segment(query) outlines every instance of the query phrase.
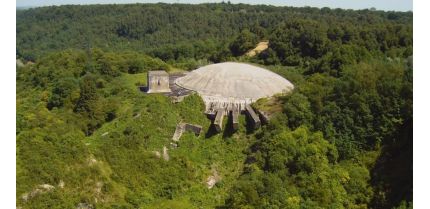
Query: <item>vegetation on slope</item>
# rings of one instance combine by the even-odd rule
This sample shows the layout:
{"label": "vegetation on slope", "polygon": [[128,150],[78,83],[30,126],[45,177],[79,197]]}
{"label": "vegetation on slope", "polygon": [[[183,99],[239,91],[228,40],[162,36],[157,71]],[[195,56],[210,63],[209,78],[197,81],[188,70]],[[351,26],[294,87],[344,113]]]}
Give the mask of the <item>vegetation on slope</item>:
{"label": "vegetation on slope", "polygon": [[[86,203],[103,207],[125,207],[130,208],[143,207],[152,208],[156,207],[185,208],[214,207],[222,203],[231,185],[240,173],[245,156],[242,152],[249,142],[243,131],[228,137],[221,135],[207,135],[210,123],[203,113],[204,108],[202,100],[196,95],[191,95],[179,104],[172,104],[169,98],[162,95],[147,95],[139,90],[138,85],[146,85],[146,73],[130,74],[127,65],[115,75],[105,74],[103,68],[97,68],[100,62],[94,55],[90,61],[82,51],[68,51],[57,55],[51,55],[34,65],[18,68],[17,90],[17,204],[25,208],[74,207],[79,203]],[[170,144],[175,128],[180,121],[203,125],[204,133],[199,137],[186,132],[178,144],[179,148],[173,149]],[[209,191],[206,187],[206,178],[211,175],[211,170],[217,170],[223,180],[216,187]],[[30,194],[40,184],[48,184],[56,187],[53,191],[36,195],[25,200],[24,196]],[[170,160],[166,161],[156,156],[155,151],[161,152],[165,145],[169,150]],[[125,55],[119,54],[113,60],[117,63]],[[60,181],[65,185],[62,189],[59,185]],[[96,50],[104,56],[110,55]],[[34,77],[41,78],[35,83]],[[63,82],[69,85],[57,85]],[[155,65],[151,70],[158,69]],[[160,66],[167,66],[164,62]]]}
{"label": "vegetation on slope", "polygon": [[[151,4],[42,7],[17,12],[17,58],[36,62],[17,68],[17,204],[23,208],[76,208],[80,203],[98,208],[412,208],[412,12],[361,11],[220,4],[186,5]],[[245,118],[241,116],[241,128],[234,134],[227,130],[220,134],[211,133],[210,122],[203,114],[203,103],[197,95],[188,96],[182,103],[173,104],[164,95],[145,95],[137,87],[145,85],[147,70],[190,70],[205,64],[225,60],[244,61],[262,65],[292,81],[296,88],[291,94],[256,105],[274,110],[269,124],[254,133],[245,128]],[[186,132],[175,149],[170,144],[176,125],[181,121],[203,125],[204,133],[200,137]],[[253,58],[241,56],[262,39],[269,39],[269,48]],[[222,179],[211,189],[207,189],[206,182],[215,169]],[[168,148],[169,162],[155,152],[163,153],[163,147]]]}
{"label": "vegetation on slope", "polygon": [[405,62],[372,61],[349,66],[342,77],[334,78],[327,74],[313,74],[300,83],[292,94],[280,98],[283,102],[283,114],[273,116],[271,122],[261,133],[256,135],[256,140],[248,149],[244,172],[227,200],[225,208],[265,208],[269,207],[282,208],[392,208],[400,204],[399,208],[406,208],[412,199],[412,123],[412,82],[411,77],[412,69]]}

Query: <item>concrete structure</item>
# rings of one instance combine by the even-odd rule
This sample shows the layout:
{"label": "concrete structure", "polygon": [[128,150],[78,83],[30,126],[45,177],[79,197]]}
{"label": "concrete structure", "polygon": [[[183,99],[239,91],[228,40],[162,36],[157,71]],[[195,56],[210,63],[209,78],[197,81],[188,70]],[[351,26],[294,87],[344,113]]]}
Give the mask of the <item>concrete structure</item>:
{"label": "concrete structure", "polygon": [[257,129],[261,126],[261,122],[258,116],[250,105],[246,105],[246,113],[249,119],[252,124],[253,129]]}
{"label": "concrete structure", "polygon": [[179,123],[176,128],[175,132],[172,138],[173,141],[179,141],[179,139],[185,131],[189,131],[193,132],[196,136],[199,136],[201,134],[202,130],[202,126],[198,125],[191,124],[187,123]]}
{"label": "concrete structure", "polygon": [[225,114],[225,110],[223,108],[219,108],[216,112],[216,116],[213,122],[213,126],[214,125],[216,130],[218,131],[216,132],[221,132],[222,130],[223,124],[222,126],[223,122],[223,119]]}
{"label": "concrete structure", "polygon": [[239,111],[245,110],[245,106],[254,102],[260,98],[273,96],[274,94],[283,93],[291,91],[294,87],[289,81],[278,75],[268,70],[248,64],[231,62],[227,62],[204,66],[191,72],[186,75],[175,80],[176,84],[186,89],[193,90],[200,94],[204,101],[206,106],[206,112],[211,115],[221,107],[226,111],[230,111],[237,107]]}
{"label": "concrete structure", "polygon": [[234,131],[238,130],[239,126],[239,113],[238,109],[233,109],[232,112],[232,124],[233,130],[236,130]]}
{"label": "concrete structure", "polygon": [[171,92],[165,94],[171,98],[172,98],[172,102],[175,103],[181,102],[185,97],[191,94],[192,94],[193,91],[188,89],[183,88],[175,84],[175,80],[186,75],[185,73],[171,73],[173,74],[169,74],[169,87],[171,91]]}
{"label": "concrete structure", "polygon": [[269,122],[270,118],[270,116],[265,112],[258,109],[256,109],[257,113],[259,116],[261,120],[262,124],[267,124]]}
{"label": "concrete structure", "polygon": [[169,87],[169,75],[167,72],[163,71],[149,71],[147,75],[147,93],[162,93],[171,92],[170,88]]}
{"label": "concrete structure", "polygon": [[231,115],[233,130],[239,129],[239,114],[246,112],[253,128],[256,129],[262,125],[259,117],[249,105],[261,98],[270,97],[276,94],[288,93],[295,88],[289,81],[277,74],[265,69],[250,64],[231,62],[212,64],[197,69],[189,73],[178,75],[172,75],[170,79],[172,89],[172,93],[173,102],[178,102],[182,100],[184,96],[188,95],[190,91],[195,91],[201,96],[205,104],[206,108],[205,112],[212,121],[213,118],[213,125],[218,132],[222,131],[223,127],[223,120],[225,115]]}
{"label": "concrete structure", "polygon": [[184,125],[183,123],[179,123],[176,127],[175,132],[172,138],[173,141],[179,141],[179,139],[182,135],[184,131]]}
{"label": "concrete structure", "polygon": [[185,123],[185,131],[189,131],[194,133],[197,136],[199,136],[202,130],[202,126],[198,125],[191,124],[187,123]]}

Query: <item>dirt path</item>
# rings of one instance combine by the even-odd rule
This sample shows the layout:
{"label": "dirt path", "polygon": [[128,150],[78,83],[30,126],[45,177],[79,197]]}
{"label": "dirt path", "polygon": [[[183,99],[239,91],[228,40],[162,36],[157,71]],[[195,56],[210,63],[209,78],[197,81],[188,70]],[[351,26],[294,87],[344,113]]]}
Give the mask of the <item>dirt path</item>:
{"label": "dirt path", "polygon": [[250,50],[246,53],[247,56],[252,57],[267,49],[268,47],[269,41],[262,41],[257,44],[257,45],[254,49]]}

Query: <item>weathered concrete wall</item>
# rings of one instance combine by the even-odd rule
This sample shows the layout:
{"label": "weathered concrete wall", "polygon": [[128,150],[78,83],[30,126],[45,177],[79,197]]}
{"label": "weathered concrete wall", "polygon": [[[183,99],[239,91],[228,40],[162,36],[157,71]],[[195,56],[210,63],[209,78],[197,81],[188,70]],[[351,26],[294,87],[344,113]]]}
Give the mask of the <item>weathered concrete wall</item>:
{"label": "weathered concrete wall", "polygon": [[253,124],[251,125],[253,125],[253,129],[257,129],[261,126],[261,122],[258,116],[250,105],[246,105],[246,112],[250,120]]}
{"label": "weathered concrete wall", "polygon": [[148,73],[147,81],[148,85],[148,89],[147,93],[160,93],[171,92],[171,91],[169,87],[169,76],[166,72],[162,71],[151,71],[149,72]]}
{"label": "weathered concrete wall", "polygon": [[202,130],[202,126],[193,124],[185,123],[179,123],[176,128],[175,132],[172,138],[173,141],[179,141],[179,139],[182,135],[184,131],[189,131],[193,132],[196,136],[199,136],[201,134]]}
{"label": "weathered concrete wall", "polygon": [[182,132],[183,134],[185,128],[183,123],[179,123],[176,127],[175,132],[172,138],[173,141],[179,141],[179,139],[182,135]]}
{"label": "weathered concrete wall", "polygon": [[223,120],[225,113],[225,111],[221,108],[220,108],[215,112],[217,112],[213,124],[214,125],[216,130],[219,132],[223,131],[222,130],[222,126]]}
{"label": "weathered concrete wall", "polygon": [[172,101],[172,103],[178,103],[183,101],[185,97],[189,96],[187,95],[183,96],[173,96],[171,97]]}
{"label": "weathered concrete wall", "polygon": [[215,96],[203,96],[202,98],[205,104],[207,113],[213,112],[220,108],[224,109],[226,111],[232,111],[233,109],[237,109],[241,112],[245,110],[245,106],[254,102],[256,101],[252,99],[242,99],[226,98],[222,98]]}
{"label": "weathered concrete wall", "polygon": [[196,136],[199,136],[202,131],[203,127],[202,129],[202,126],[192,124],[186,123],[185,124],[185,131],[189,131],[193,132]]}
{"label": "weathered concrete wall", "polygon": [[239,110],[237,109],[233,109],[232,112],[232,124],[233,130],[238,130],[239,126]]}

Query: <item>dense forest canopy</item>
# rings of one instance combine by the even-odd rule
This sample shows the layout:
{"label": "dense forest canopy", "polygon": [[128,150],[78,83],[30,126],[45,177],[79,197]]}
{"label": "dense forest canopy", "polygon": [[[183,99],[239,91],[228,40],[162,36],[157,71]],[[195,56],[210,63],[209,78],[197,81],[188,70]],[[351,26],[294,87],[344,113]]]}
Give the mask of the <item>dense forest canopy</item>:
{"label": "dense forest canopy", "polygon": [[[412,71],[412,12],[302,8],[221,3],[192,5],[178,4],[152,4],[61,6],[43,7],[17,11],[17,58],[27,64],[17,66],[17,206],[24,208],[333,208],[412,208]],[[235,133],[211,134],[210,122],[203,113],[204,103],[198,95],[192,95],[174,105],[165,95],[150,95],[140,92],[139,87],[146,85],[146,72],[152,70],[175,72],[191,70],[206,64],[223,61],[250,62],[273,71],[290,80],[295,86],[294,92],[270,100],[257,101],[256,108],[274,109],[270,122],[259,130],[251,131],[245,127],[245,116],[240,116],[240,129]],[[205,133],[199,136],[185,132],[175,149],[170,142],[175,126],[181,121],[202,125]],[[243,55],[263,40],[269,40],[268,49],[252,57]],[[205,184],[209,175],[219,178],[214,187],[209,190]],[[168,160],[163,160],[163,147],[168,147]]]}
{"label": "dense forest canopy", "polygon": [[[165,60],[185,58],[203,59],[213,56],[239,35],[242,30],[249,30],[258,39],[269,39],[274,42],[271,46],[284,64],[291,64],[299,57],[310,57],[315,58],[323,56],[329,48],[339,48],[339,44],[357,45],[375,53],[379,51],[394,56],[402,53],[406,56],[411,55],[412,33],[412,12],[390,12],[363,10],[358,11],[326,8],[321,9],[308,7],[302,8],[268,6],[262,5],[255,6],[240,4],[202,4],[198,5],[166,4],[132,4],[124,5],[53,6],[17,11],[17,54],[27,59],[31,60],[51,51],[71,48],[82,49],[96,47],[108,50],[126,50],[130,49],[149,53]],[[289,44],[283,43],[290,40]]]}

